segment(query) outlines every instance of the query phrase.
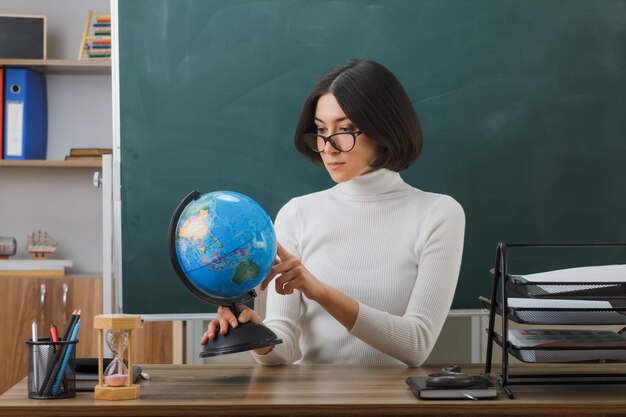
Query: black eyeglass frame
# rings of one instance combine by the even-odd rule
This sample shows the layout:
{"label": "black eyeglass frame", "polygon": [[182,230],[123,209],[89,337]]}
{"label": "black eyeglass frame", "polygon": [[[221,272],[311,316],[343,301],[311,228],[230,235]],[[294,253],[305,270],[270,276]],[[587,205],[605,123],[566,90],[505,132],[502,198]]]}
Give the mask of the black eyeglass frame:
{"label": "black eyeglass frame", "polygon": [[[356,137],[362,134],[364,132],[360,131],[346,132],[338,132],[328,136],[326,136],[314,133],[307,133],[303,134],[303,140],[306,145],[313,151],[317,153],[322,153],[323,151],[318,150],[317,146],[313,147],[308,144],[305,139],[308,136],[315,136],[324,140],[324,148],[327,142],[329,142],[333,148],[340,152],[347,152],[351,151],[354,147],[356,143]],[[352,135],[353,139],[353,143],[349,150],[343,150],[339,149],[335,142],[331,138],[334,136],[341,135],[344,134],[348,134]]]}

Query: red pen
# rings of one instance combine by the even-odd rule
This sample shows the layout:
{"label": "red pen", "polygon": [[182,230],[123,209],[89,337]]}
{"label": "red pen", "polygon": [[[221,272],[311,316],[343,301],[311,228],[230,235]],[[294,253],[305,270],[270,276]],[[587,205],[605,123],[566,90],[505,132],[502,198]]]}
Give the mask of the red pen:
{"label": "red pen", "polygon": [[[58,332],[57,328],[55,324],[52,324],[50,328],[50,329],[51,340],[54,342],[58,342],[59,340],[58,336]],[[58,348],[58,346],[56,343],[54,346],[54,347],[55,352]]]}
{"label": "red pen", "polygon": [[[53,342],[58,342],[59,340],[58,334],[58,330],[55,324],[51,324],[50,331],[51,339]],[[62,381],[65,392],[68,390],[67,381],[65,376],[64,375]],[[55,353],[58,349],[58,345],[55,343],[54,347]]]}

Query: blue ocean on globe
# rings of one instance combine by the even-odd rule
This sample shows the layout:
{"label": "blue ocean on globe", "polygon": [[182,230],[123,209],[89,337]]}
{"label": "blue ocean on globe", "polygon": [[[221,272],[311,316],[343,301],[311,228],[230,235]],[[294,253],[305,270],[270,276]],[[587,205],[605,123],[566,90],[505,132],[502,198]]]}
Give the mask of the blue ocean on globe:
{"label": "blue ocean on globe", "polygon": [[204,194],[186,206],[180,216],[175,233],[175,248],[179,263],[187,278],[196,288],[214,298],[227,300],[243,295],[259,285],[266,276],[273,265],[277,249],[276,237],[270,217],[256,201],[242,194],[229,191],[219,191]]}

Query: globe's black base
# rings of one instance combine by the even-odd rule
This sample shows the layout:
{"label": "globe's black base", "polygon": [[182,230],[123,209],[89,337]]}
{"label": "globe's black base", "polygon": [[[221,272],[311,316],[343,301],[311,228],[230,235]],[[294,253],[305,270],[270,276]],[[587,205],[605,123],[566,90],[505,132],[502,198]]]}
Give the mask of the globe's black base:
{"label": "globe's black base", "polygon": [[255,323],[250,322],[241,324],[236,328],[230,328],[225,336],[218,332],[215,339],[207,341],[203,351],[198,355],[202,358],[241,352],[266,347],[273,346],[283,342],[266,326]]}

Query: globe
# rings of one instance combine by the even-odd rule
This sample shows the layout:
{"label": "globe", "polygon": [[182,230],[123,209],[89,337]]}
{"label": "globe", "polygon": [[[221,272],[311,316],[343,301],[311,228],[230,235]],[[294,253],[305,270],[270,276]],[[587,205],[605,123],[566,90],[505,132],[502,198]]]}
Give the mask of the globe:
{"label": "globe", "polygon": [[217,191],[201,195],[197,194],[186,203],[176,222],[173,243],[178,263],[188,286],[197,295],[210,303],[227,305],[233,302],[241,302],[255,295],[251,292],[267,275],[273,265],[277,249],[277,242],[271,219],[259,204],[251,198],[239,193],[230,191]]}
{"label": "globe", "polygon": [[[274,263],[277,251],[277,242],[271,219],[259,204],[252,199],[240,193],[228,191],[219,191],[203,194],[193,191],[182,200],[175,210],[170,221],[169,232],[169,248],[170,260],[179,278],[192,293],[208,303],[230,307],[236,317],[240,314],[239,305],[257,296],[254,290],[267,275]],[[214,339],[208,340],[199,356],[203,358],[272,346],[283,342],[273,331],[261,324],[250,321],[228,329],[226,334],[216,333]]]}

